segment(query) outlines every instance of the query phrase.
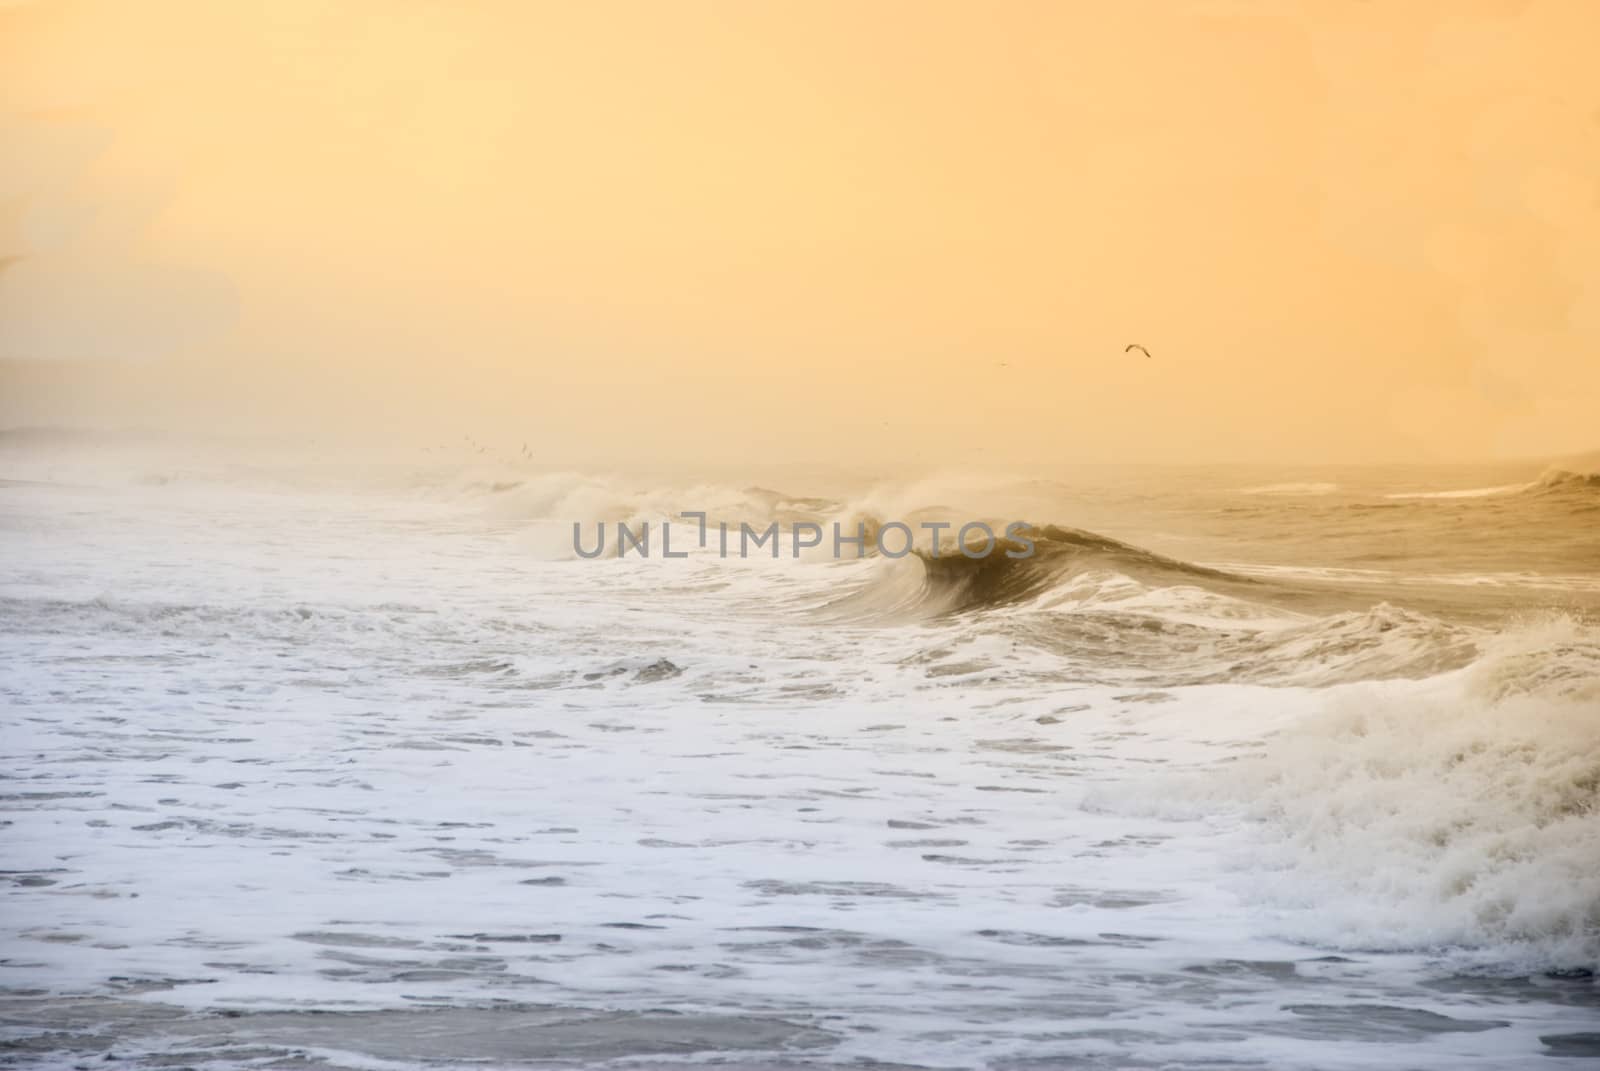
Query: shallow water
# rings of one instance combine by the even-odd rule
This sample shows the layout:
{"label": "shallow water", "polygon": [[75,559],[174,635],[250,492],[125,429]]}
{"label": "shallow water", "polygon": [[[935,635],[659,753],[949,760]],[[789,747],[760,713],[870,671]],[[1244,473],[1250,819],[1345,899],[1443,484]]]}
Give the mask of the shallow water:
{"label": "shallow water", "polygon": [[[869,1062],[937,1067],[1513,1067],[1596,1054],[1600,1014],[1600,815],[1600,684],[1593,490],[1466,473],[1495,494],[1419,500],[1387,496],[1461,488],[1432,471],[1324,480],[1155,475],[1121,488],[1018,485],[1036,520],[1095,527],[1123,544],[1225,572],[1170,573],[1121,551],[1069,561],[1020,597],[950,606],[919,561],[570,560],[550,551],[569,520],[649,516],[672,496],[654,487],[620,514],[587,483],[527,498],[539,478],[312,479],[212,470],[152,480],[14,457],[0,500],[0,697],[4,707],[3,1021],[13,1064],[65,1067],[106,1055],[151,1065],[384,1067],[471,1060],[495,1066],[691,1059],[761,1067]],[[1403,555],[1343,513],[1383,502],[1426,553]],[[828,486],[804,510],[848,516],[869,507]],[[744,509],[787,507],[727,490]]]}

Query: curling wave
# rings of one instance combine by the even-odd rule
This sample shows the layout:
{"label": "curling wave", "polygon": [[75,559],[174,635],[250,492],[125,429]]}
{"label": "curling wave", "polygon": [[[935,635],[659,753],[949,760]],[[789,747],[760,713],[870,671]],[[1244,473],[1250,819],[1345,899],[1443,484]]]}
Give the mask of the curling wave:
{"label": "curling wave", "polygon": [[1174,558],[1099,534],[1066,526],[1044,525],[1018,531],[1016,540],[998,538],[988,553],[969,557],[956,547],[916,550],[911,558],[887,563],[865,586],[827,604],[825,609],[854,618],[926,618],[982,612],[1027,603],[1090,575],[1112,575],[1144,588],[1193,587],[1215,596],[1258,603],[1277,609],[1330,610],[1355,605],[1333,585],[1256,578]]}
{"label": "curling wave", "polygon": [[1600,472],[1580,472],[1558,468],[1554,468],[1547,471],[1537,480],[1525,488],[1526,494],[1544,497],[1558,496],[1586,498],[1593,502],[1600,502]]}

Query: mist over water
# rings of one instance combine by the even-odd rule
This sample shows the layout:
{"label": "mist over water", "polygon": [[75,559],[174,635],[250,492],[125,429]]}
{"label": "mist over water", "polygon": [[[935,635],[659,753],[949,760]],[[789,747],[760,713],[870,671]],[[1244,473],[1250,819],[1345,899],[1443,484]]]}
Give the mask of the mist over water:
{"label": "mist over water", "polygon": [[[1185,1069],[1481,1071],[1600,1063],[1600,462],[1600,387],[1600,223],[1593,0],[1453,0],[1449,3],[616,3],[0,0],[0,1070],[500,1071]],[[585,555],[626,533],[650,553]]]}
{"label": "mist over water", "polygon": [[[367,458],[10,435],[0,447],[0,679],[7,821],[0,1020],[18,1061],[60,1067],[108,1055],[139,1065],[393,1067],[468,1060],[503,1066],[718,1060],[735,1067],[889,1063],[933,1067],[1519,1067],[1600,1050],[1600,485],[1586,467],[1146,468],[968,471],[550,472],[530,457],[469,447]],[[685,509],[737,524],[1027,521],[1035,555],[971,559],[925,541],[906,558],[801,556],[576,559],[571,526],[675,521]]]}

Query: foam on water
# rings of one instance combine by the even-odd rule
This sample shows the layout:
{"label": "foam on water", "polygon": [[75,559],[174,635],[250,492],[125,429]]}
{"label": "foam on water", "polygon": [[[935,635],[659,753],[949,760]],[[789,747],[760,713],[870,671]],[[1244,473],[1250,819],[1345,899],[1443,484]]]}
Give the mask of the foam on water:
{"label": "foam on water", "polygon": [[1255,486],[1239,489],[1238,493],[1248,495],[1284,496],[1290,497],[1319,496],[1332,494],[1339,490],[1339,484],[1328,482],[1290,482]]}
{"label": "foam on water", "polygon": [[1600,630],[1561,616],[1483,637],[1478,655],[1463,668],[1417,680],[1349,685],[1329,692],[1315,711],[1279,729],[1259,753],[1197,775],[1166,781],[1154,795],[1125,785],[1105,794],[1100,804],[1145,813],[1210,813],[1220,803],[1233,804],[1264,823],[1271,838],[1244,858],[1254,895],[1285,910],[1277,927],[1285,935],[1342,950],[1407,950],[1440,954],[1464,966],[1514,973],[1556,968],[1600,970]]}
{"label": "foam on water", "polygon": [[[131,1061],[243,1066],[313,1050],[340,1067],[405,1066],[410,1058],[513,1060],[492,1038],[550,1057],[559,1036],[590,1062],[711,1058],[771,1067],[873,1060],[942,1067],[1233,1065],[1314,1068],[1406,1066],[1508,1068],[1580,1048],[1596,1007],[1593,982],[1537,973],[1594,964],[1597,659],[1593,627],[1578,614],[1492,625],[1415,608],[1399,580],[1340,595],[1340,576],[1250,579],[1097,533],[1059,528],[1058,549],[1034,571],[986,577],[907,560],[556,560],[530,551],[527,519],[644,517],[720,504],[761,517],[891,515],[960,491],[962,482],[811,497],[722,483],[642,493],[615,477],[507,475],[494,465],[459,482],[387,470],[350,491],[327,479],[208,475],[155,483],[12,483],[0,488],[0,689],[6,848],[0,1024],[29,1064],[71,1063],[107,1049]],[[1461,980],[1462,963],[1530,978]],[[828,613],[854,592],[859,614]]]}

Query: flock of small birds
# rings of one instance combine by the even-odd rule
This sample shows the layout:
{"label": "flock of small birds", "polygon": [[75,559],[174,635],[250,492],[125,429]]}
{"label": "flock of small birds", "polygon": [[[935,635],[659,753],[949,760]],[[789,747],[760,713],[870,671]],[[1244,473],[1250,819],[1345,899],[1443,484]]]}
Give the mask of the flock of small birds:
{"label": "flock of small birds", "polygon": [[[462,440],[468,452],[480,455],[488,453],[491,448],[487,445],[479,442],[470,435],[463,435]],[[424,453],[451,453],[454,449],[448,444],[442,443],[435,446],[422,447]],[[514,457],[519,460],[529,460],[533,459],[533,453],[527,443],[523,442]]]}

